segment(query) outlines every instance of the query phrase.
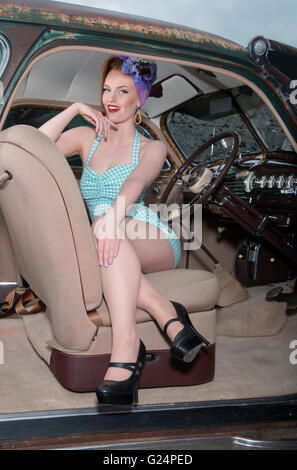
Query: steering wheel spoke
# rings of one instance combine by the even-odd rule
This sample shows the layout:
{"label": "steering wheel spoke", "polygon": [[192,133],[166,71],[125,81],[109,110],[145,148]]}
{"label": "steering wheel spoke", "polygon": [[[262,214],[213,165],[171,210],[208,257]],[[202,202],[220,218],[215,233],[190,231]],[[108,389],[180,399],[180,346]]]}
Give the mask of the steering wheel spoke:
{"label": "steering wheel spoke", "polygon": [[[191,210],[193,213],[193,208],[194,204],[203,204],[216,190],[222,183],[238,154],[239,138],[237,134],[233,132],[225,132],[227,133],[222,133],[212,138],[204,144],[189,157],[181,166],[169,182],[160,202],[165,204],[174,185],[178,178],[182,180],[184,190],[191,192],[195,195],[189,204],[190,208],[186,211]],[[226,141],[227,138],[231,138],[233,142],[231,154],[223,159],[216,171],[211,170],[210,167],[198,165],[193,168],[189,171],[187,171],[191,164],[204,152],[220,141]],[[223,152],[221,150],[218,154]]]}

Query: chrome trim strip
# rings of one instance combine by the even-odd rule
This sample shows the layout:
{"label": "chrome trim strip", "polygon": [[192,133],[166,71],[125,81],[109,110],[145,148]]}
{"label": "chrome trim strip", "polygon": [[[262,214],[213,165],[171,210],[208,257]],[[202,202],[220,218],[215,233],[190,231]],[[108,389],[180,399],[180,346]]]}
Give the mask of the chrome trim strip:
{"label": "chrome trim strip", "polygon": [[[10,59],[11,55],[11,51],[10,44],[6,37],[2,34],[0,32],[0,46],[3,56],[0,65],[0,80],[2,76]],[[1,98],[2,100],[2,95]]]}
{"label": "chrome trim strip", "polygon": [[[177,411],[184,412],[187,410],[199,410],[210,409],[220,407],[227,409],[230,405],[238,408],[252,406],[259,406],[270,405],[274,407],[278,404],[284,405],[293,404],[297,404],[297,393],[287,395],[272,397],[265,397],[241,399],[212,400],[210,401],[186,402],[155,404],[140,404],[136,405],[130,410],[129,415],[155,412],[159,413],[169,411]],[[101,411],[96,407],[90,407],[88,408],[74,408],[54,410],[26,411],[22,412],[0,413],[0,422],[21,421],[28,421],[43,418],[50,419],[79,416],[97,416],[117,414],[128,414],[120,409],[114,409],[114,411],[109,411],[105,412]]]}
{"label": "chrome trim strip", "polygon": [[280,440],[282,441],[277,440],[273,441],[259,440],[248,439],[248,438],[235,437],[231,439],[236,447],[237,446],[238,448],[242,447],[246,447],[254,449],[287,449],[285,450],[292,449],[296,449],[297,445],[296,441],[290,441]]}
{"label": "chrome trim strip", "polygon": [[250,449],[275,450],[295,450],[297,445],[296,441],[282,440],[269,441],[263,440],[254,440],[245,438],[229,436],[202,437],[193,438],[169,439],[150,440],[123,442],[108,444],[93,444],[59,447],[57,445],[56,449],[63,450],[117,450],[121,451],[132,450],[188,450],[246,450]]}

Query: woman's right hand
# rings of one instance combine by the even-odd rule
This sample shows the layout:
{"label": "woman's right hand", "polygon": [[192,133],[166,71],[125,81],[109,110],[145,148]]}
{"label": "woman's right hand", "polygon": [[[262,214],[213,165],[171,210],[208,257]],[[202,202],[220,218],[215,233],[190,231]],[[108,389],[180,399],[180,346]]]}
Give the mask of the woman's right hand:
{"label": "woman's right hand", "polygon": [[106,214],[99,216],[93,221],[92,226],[94,236],[97,243],[97,249],[99,265],[107,267],[111,265],[114,259],[118,254],[120,246],[121,239],[124,238],[122,230],[124,228],[118,224],[115,212],[113,209],[109,209]]}
{"label": "woman's right hand", "polygon": [[82,103],[77,103],[77,112],[87,121],[94,125],[96,130],[96,134],[100,136],[103,131],[105,140],[108,136],[108,130],[110,126],[117,128],[118,126],[107,118],[101,112],[90,106],[86,104]]}

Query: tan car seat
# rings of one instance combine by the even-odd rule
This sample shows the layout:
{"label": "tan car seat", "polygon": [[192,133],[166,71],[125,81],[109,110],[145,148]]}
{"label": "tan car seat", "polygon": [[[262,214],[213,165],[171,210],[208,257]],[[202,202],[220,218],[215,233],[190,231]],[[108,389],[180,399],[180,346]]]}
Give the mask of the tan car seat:
{"label": "tan car seat", "polygon": [[[101,381],[108,365],[111,348],[111,330],[109,314],[102,292],[100,270],[88,215],[76,180],[63,154],[47,136],[37,129],[24,125],[17,125],[0,132],[0,171],[9,171],[12,177],[0,186],[0,204],[10,237],[18,273],[26,280],[32,290],[46,306],[45,312],[23,316],[28,338],[36,351],[49,365],[52,371],[63,386],[73,391],[93,391]],[[210,342],[210,346],[203,346],[194,362],[188,366],[173,360],[170,353],[170,344],[146,311],[137,308],[137,331],[145,344],[148,352],[139,387],[149,387],[194,384],[210,381],[214,378],[216,313],[214,307],[219,294],[219,282],[211,272],[187,269],[176,269],[146,275],[157,290],[166,298],[183,303],[189,311],[193,323]],[[96,317],[95,324],[90,313]]]}

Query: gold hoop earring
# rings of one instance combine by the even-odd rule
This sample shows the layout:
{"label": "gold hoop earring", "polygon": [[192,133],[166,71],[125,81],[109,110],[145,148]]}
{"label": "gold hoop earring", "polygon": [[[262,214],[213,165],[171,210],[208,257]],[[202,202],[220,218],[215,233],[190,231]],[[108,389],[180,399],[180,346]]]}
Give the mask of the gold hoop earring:
{"label": "gold hoop earring", "polygon": [[142,121],[142,117],[139,109],[138,109],[134,117],[134,121],[135,125],[140,125]]}

